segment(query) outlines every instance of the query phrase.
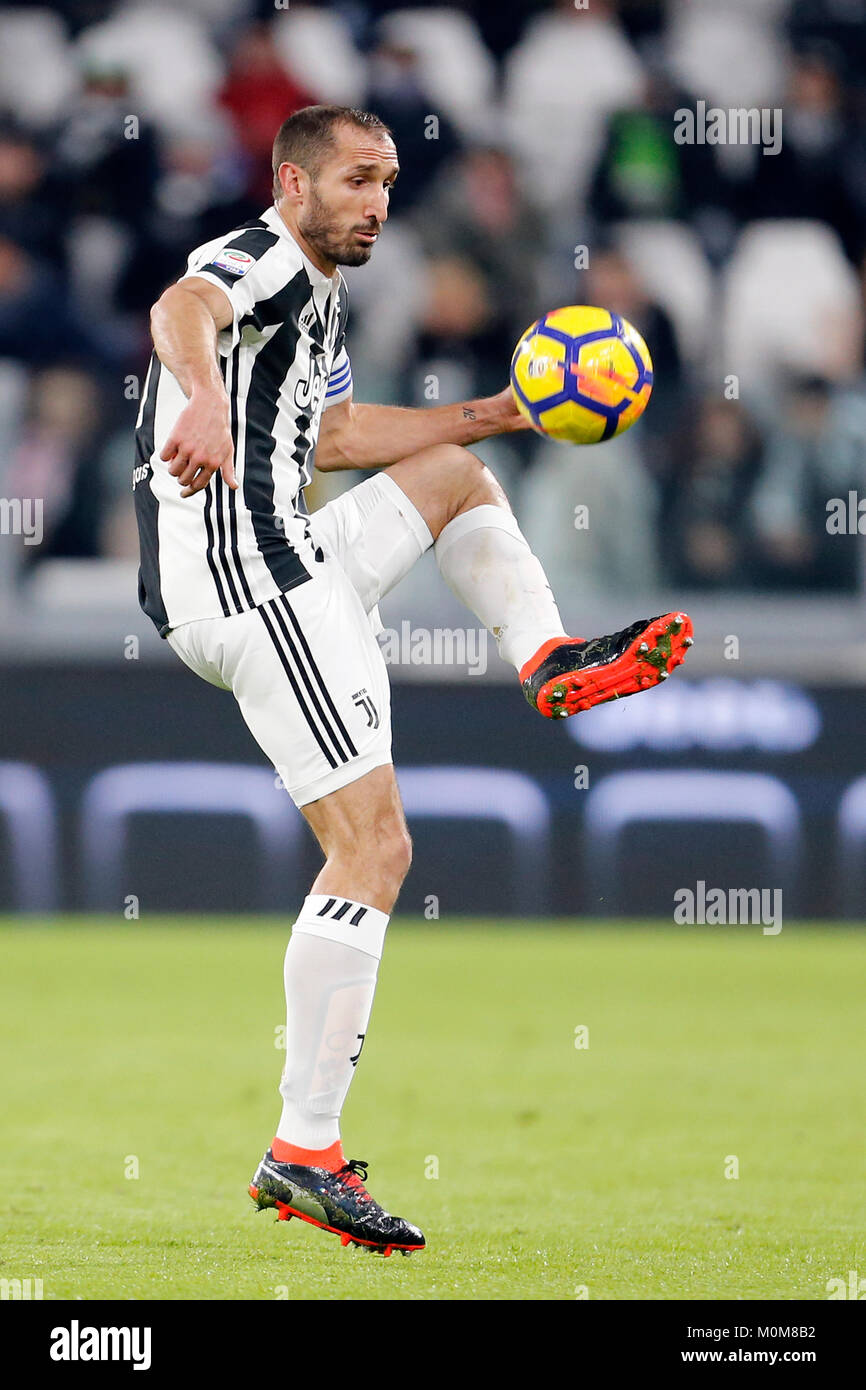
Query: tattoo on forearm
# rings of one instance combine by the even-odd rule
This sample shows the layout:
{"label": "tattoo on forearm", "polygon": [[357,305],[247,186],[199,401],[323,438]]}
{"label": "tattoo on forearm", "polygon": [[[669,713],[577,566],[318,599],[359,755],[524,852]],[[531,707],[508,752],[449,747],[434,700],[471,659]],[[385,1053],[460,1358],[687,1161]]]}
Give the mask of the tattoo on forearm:
{"label": "tattoo on forearm", "polygon": [[463,406],[463,415],[465,419],[472,420],[476,420],[477,416],[474,410],[467,406]]}

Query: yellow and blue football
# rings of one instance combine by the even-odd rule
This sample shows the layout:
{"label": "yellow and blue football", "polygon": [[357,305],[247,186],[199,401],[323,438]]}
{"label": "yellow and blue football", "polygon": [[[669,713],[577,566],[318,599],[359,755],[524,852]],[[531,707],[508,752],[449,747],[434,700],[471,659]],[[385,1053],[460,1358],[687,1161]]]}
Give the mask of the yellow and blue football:
{"label": "yellow and blue football", "polygon": [[582,445],[602,442],[624,432],[643,414],[652,392],[653,378],[652,361],[645,340],[625,318],[605,309],[588,306],[568,306],[546,313],[521,336],[511,361],[511,384],[517,407],[536,431],[559,441]]}

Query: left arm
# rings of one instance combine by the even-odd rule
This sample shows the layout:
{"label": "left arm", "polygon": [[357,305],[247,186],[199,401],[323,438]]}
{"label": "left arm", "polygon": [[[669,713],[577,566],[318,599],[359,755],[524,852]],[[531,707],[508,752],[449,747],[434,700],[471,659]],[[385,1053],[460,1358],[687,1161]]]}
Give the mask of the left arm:
{"label": "left arm", "polygon": [[469,445],[490,436],[529,428],[528,422],[519,414],[509,387],[497,395],[457,404],[426,408],[408,408],[358,404],[349,399],[324,410],[315,455],[315,465],[319,470],[366,469],[394,463],[429,446],[442,443]]}

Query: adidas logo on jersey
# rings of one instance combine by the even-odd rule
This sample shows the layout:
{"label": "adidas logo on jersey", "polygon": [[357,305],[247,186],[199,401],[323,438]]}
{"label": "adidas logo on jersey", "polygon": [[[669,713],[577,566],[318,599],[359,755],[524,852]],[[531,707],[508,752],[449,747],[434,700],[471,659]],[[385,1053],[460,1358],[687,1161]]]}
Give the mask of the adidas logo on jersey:
{"label": "adidas logo on jersey", "polygon": [[303,329],[310,329],[317,320],[317,316],[315,310],[310,306],[299,316],[299,326]]}

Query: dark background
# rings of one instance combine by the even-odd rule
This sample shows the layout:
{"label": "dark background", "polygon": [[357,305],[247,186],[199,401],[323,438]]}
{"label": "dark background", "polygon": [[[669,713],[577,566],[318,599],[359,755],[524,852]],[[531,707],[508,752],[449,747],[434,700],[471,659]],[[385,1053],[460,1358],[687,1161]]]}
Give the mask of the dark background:
{"label": "dark background", "polygon": [[[649,729],[657,747],[643,742],[614,753],[581,743],[580,717],[559,728],[530,714],[516,686],[394,684],[395,762],[399,770],[430,764],[524,772],[540,788],[552,812],[548,864],[538,866],[534,883],[521,876],[504,829],[488,821],[412,820],[416,857],[397,910],[422,917],[428,895],[437,895],[441,917],[458,913],[670,916],[678,886],[783,888],[785,916],[826,917],[859,910],[866,867],[852,878],[839,866],[839,800],[866,763],[866,693],[773,683],[769,691],[795,698],[808,717],[800,737],[774,715],[768,698],[766,729],[754,724],[720,737],[741,747],[715,747],[713,710],[756,686],[732,677],[727,683],[682,682],[678,695],[671,687],[654,693]],[[126,894],[138,895],[142,917],[159,910],[291,911],[319,864],[318,850],[304,825],[295,866],[263,895],[255,835],[243,818],[218,814],[136,816],[116,895],[91,903],[81,869],[78,844],[81,797],[92,775],[117,763],[161,761],[265,764],[230,697],[169,666],[146,669],[132,661],[112,668],[70,665],[22,667],[5,675],[0,713],[0,758],[33,764],[45,773],[60,815],[60,869],[56,908],[82,909],[92,905],[121,913]],[[582,825],[587,799],[611,772],[655,770],[766,772],[792,791],[802,814],[802,840],[795,873],[775,878],[767,860],[763,835],[755,826],[685,823],[639,825],[626,830],[614,871],[598,880],[599,865],[587,862]],[[671,739],[664,736],[665,701],[683,698],[687,690],[699,717]],[[0,899],[4,908],[15,907],[7,831],[0,842]],[[574,788],[574,767],[588,768],[589,789]],[[780,741],[808,746],[772,751]]]}

